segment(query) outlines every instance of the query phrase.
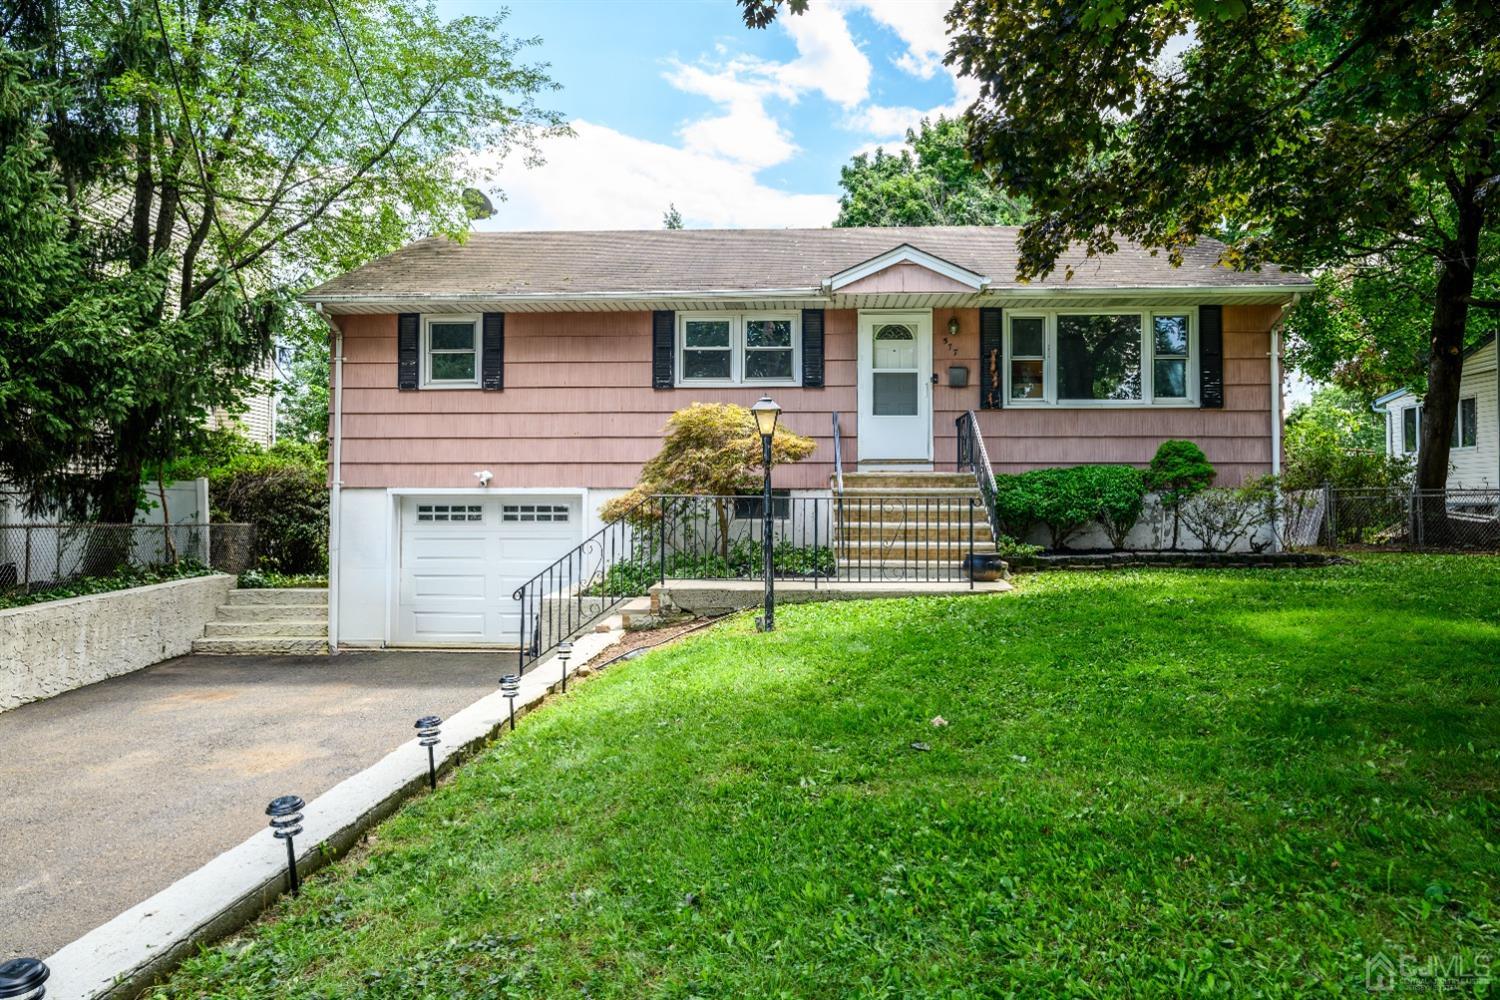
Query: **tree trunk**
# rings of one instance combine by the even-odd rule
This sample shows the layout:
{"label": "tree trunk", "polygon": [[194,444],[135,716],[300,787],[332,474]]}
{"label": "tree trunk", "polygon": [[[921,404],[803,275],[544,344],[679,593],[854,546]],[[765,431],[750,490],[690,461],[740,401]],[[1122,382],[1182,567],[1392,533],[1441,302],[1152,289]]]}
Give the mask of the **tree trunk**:
{"label": "tree trunk", "polygon": [[[1425,491],[1446,491],[1452,438],[1460,395],[1469,300],[1473,292],[1480,237],[1485,213],[1476,195],[1477,183],[1472,179],[1462,184],[1449,184],[1454,196],[1457,224],[1455,236],[1440,260],[1432,320],[1427,392],[1424,396],[1416,477],[1416,488]],[[1428,544],[1443,544],[1449,535],[1445,502],[1431,502],[1421,505],[1425,540]]]}

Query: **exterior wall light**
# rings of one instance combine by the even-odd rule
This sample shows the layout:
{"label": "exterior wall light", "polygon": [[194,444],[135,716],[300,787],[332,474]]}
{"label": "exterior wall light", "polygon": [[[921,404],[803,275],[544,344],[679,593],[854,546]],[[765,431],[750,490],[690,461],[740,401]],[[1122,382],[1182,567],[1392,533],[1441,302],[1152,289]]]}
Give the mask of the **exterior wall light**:
{"label": "exterior wall light", "polygon": [[293,838],[303,830],[301,823],[303,818],[302,811],[305,807],[303,799],[294,795],[287,795],[276,798],[267,806],[266,814],[271,817],[270,826],[274,837],[284,840],[287,849],[288,883],[289,891],[294,897],[299,894],[300,884],[296,864],[296,859]]}
{"label": "exterior wall light", "polygon": [[440,741],[440,728],[442,720],[438,715],[423,716],[414,724],[418,732],[419,746],[426,747],[429,759],[429,785],[432,790],[436,790],[435,747]]}
{"label": "exterior wall light", "polygon": [[956,315],[949,319],[947,326],[948,333],[950,337],[957,337],[960,332],[960,323]]}
{"label": "exterior wall light", "polygon": [[572,646],[571,642],[565,641],[559,644],[557,651],[557,655],[561,664],[561,691],[565,694],[567,690],[568,670],[568,665],[572,652]]}
{"label": "exterior wall light", "polygon": [[0,963],[0,1000],[40,1000],[47,994],[44,984],[51,972],[42,960],[31,957],[19,957]]}
{"label": "exterior wall light", "polygon": [[516,726],[515,713],[515,700],[519,692],[520,676],[513,674],[506,674],[500,680],[500,688],[502,693],[507,699],[509,703],[509,716],[511,732],[514,732]]}

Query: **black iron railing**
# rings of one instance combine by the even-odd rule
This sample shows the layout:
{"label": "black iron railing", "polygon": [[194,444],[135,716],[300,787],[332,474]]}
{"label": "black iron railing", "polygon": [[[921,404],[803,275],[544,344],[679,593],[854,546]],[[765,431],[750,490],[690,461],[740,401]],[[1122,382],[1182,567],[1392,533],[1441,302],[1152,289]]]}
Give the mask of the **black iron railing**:
{"label": "black iron railing", "polygon": [[973,471],[993,536],[998,540],[1000,531],[996,508],[996,493],[995,478],[985,444],[974,411],[968,409],[956,419],[956,466],[959,471]]}
{"label": "black iron railing", "polygon": [[838,412],[834,410],[832,417],[833,448],[835,472],[835,490],[837,494],[842,494],[844,489],[844,483],[840,420]]}
{"label": "black iron railing", "polygon": [[[762,579],[763,498],[759,496],[659,495],[645,499],[622,519],[601,529],[515,591],[519,620],[519,668],[523,671],[569,636],[666,580],[758,581]],[[777,581],[799,581],[817,590],[829,582],[920,582],[973,584],[975,570],[995,548],[978,500],[968,495],[772,496],[772,570]]]}

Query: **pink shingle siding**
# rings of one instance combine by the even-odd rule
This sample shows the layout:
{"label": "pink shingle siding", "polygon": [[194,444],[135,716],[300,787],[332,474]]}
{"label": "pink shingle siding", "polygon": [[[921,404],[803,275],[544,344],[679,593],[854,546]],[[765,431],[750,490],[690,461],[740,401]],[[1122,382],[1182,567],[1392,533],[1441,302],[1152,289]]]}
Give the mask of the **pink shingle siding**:
{"label": "pink shingle siding", "polygon": [[[345,334],[343,480],[346,487],[472,487],[476,470],[492,470],[494,487],[626,488],[634,484],[640,465],[656,451],[669,413],[695,401],[754,402],[761,389],[651,389],[651,315],[647,312],[611,313],[511,313],[506,318],[506,390],[432,390],[400,393],[396,388],[395,315],[338,316]],[[1199,442],[1227,484],[1270,471],[1269,329],[1280,312],[1276,306],[1224,307],[1225,406],[1224,410],[1078,409],[981,411],[981,425],[997,472],[1081,462],[1146,462],[1165,437],[1185,437]],[[832,471],[831,412],[841,413],[847,470],[857,457],[855,310],[826,312],[826,388],[773,390],[789,427],[817,439],[818,449],[808,461],[776,470],[778,487],[826,488]],[[978,311],[934,310],[934,431],[937,468],[952,467],[955,416],[978,403]],[[947,368],[954,363],[970,367],[969,388],[947,388]],[[948,319],[956,314],[961,322],[958,337],[947,336]]]}

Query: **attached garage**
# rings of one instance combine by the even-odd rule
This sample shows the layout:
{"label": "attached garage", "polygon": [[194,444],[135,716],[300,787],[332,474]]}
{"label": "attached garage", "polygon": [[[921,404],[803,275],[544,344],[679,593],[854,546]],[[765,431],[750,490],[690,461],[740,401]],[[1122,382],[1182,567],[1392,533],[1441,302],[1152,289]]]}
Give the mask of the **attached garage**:
{"label": "attached garage", "polygon": [[582,530],[581,502],[578,496],[449,496],[402,496],[399,509],[398,586],[393,642],[412,645],[513,645],[518,641],[520,604],[512,598],[513,591],[581,542]]}

